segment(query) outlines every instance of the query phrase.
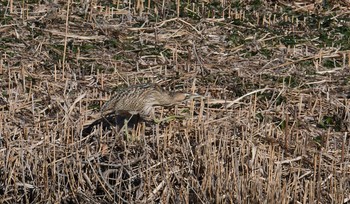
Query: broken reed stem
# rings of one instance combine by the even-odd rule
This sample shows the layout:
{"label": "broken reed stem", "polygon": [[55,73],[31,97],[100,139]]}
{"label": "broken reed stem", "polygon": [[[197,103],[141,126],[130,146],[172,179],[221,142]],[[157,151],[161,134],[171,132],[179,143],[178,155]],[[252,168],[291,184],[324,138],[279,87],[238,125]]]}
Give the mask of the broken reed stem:
{"label": "broken reed stem", "polygon": [[66,55],[67,46],[68,32],[69,19],[70,5],[70,0],[67,0],[67,9],[66,18],[65,29],[64,46],[62,61],[62,76],[64,79],[65,73],[64,75],[65,71],[65,67],[66,61],[65,63]]}

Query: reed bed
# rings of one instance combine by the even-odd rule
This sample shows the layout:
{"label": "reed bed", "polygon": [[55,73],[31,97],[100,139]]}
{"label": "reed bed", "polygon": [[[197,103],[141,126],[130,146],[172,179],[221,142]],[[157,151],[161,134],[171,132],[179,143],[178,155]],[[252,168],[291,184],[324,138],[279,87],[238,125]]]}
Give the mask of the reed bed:
{"label": "reed bed", "polygon": [[[349,89],[350,27],[349,4],[342,1],[261,1],[96,1],[12,1],[0,1],[0,156],[0,203],[348,203],[350,198]],[[161,122],[143,121],[132,127],[123,127],[118,130],[98,122],[99,110],[116,88],[139,83],[156,83],[169,90],[201,94],[203,99],[193,100],[171,108],[155,108],[155,117],[160,119],[169,118]]]}

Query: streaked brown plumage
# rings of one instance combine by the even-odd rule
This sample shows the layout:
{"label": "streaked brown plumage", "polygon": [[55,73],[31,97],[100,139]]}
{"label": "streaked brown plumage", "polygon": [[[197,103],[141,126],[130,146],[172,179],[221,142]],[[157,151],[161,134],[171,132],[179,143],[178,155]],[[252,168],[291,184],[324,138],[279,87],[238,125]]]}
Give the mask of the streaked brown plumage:
{"label": "streaked brown plumage", "polygon": [[189,94],[177,92],[173,93],[163,90],[160,86],[152,84],[141,84],[132,86],[122,89],[117,90],[110,100],[103,105],[101,111],[102,115],[105,115],[107,113],[114,112],[117,114],[121,112],[128,112],[131,114],[139,114],[142,116],[147,116],[151,113],[153,106],[171,106],[179,103],[185,100],[190,96]]}

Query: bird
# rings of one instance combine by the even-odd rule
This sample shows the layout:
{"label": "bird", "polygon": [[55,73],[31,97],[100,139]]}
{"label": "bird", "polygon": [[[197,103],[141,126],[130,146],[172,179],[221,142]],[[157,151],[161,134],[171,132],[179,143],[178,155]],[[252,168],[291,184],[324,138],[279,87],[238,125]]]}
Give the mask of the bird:
{"label": "bird", "polygon": [[136,85],[133,85],[126,88],[121,88],[116,91],[109,100],[102,106],[101,111],[102,116],[107,114],[113,112],[117,115],[121,113],[126,112],[130,113],[131,115],[135,115],[139,114],[141,117],[145,117],[149,116],[152,111],[154,106],[170,107],[190,99],[198,96],[198,94],[190,94],[182,92],[170,92],[163,89],[157,84],[140,84]]}
{"label": "bird", "polygon": [[[96,125],[100,124],[104,127],[113,127],[116,125],[117,129],[126,124],[131,127],[137,124],[141,118],[144,119],[149,119],[149,116],[152,111],[154,106],[170,107],[185,101],[198,97],[205,98],[196,93],[190,94],[182,92],[170,92],[163,89],[158,84],[137,84],[139,85],[134,85],[124,88],[118,88],[112,95],[110,99],[101,106],[99,113],[90,115],[91,119],[86,121],[84,124],[84,130],[83,132],[85,135],[90,134],[93,129]],[[166,118],[162,120],[158,120],[153,117],[153,121],[157,123],[167,120]],[[127,115],[131,115],[131,117],[124,117]]]}

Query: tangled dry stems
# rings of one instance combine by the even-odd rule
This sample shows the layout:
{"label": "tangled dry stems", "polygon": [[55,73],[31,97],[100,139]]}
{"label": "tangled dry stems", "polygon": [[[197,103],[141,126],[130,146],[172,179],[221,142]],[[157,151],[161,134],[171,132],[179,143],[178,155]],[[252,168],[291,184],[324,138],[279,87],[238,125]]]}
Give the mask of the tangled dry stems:
{"label": "tangled dry stems", "polygon": [[[314,3],[271,3],[262,1],[259,7],[252,2],[234,4],[218,4],[211,2],[195,4],[151,2],[145,5],[139,2],[126,5],[119,2],[118,7],[99,2],[68,3],[60,1],[56,4],[10,2],[1,3],[0,81],[1,85],[0,116],[0,155],[0,187],[1,203],[109,203],[114,202],[217,203],[345,203],[350,199],[349,172],[349,46],[349,29],[342,32],[341,27],[349,27],[347,5],[340,1],[333,1],[327,6]],[[173,90],[182,90],[199,93],[207,98],[169,109],[157,108],[156,114],[160,119],[170,115],[185,115],[185,119],[172,120],[157,124],[147,122],[116,133],[98,123],[87,130],[85,126],[96,119],[94,115],[113,92],[114,87],[139,83],[156,83]]]}

